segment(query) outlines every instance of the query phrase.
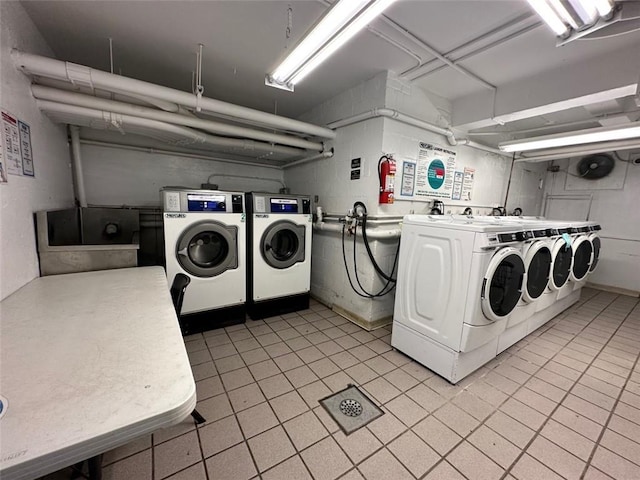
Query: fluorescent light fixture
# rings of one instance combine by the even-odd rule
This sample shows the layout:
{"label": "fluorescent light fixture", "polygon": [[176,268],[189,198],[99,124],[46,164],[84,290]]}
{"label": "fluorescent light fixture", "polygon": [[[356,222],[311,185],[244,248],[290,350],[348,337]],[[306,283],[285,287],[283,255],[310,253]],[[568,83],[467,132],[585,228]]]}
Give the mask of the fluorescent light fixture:
{"label": "fluorescent light fixture", "polygon": [[602,17],[606,17],[612,13],[613,7],[611,0],[592,0],[598,13]]}
{"label": "fluorescent light fixture", "polygon": [[515,152],[560,147],[609,141],[640,138],[640,122],[629,124],[613,128],[607,127],[603,127],[572,132],[538,137],[500,143],[499,146],[500,150],[507,152]]}
{"label": "fluorescent light fixture", "polygon": [[268,85],[293,91],[293,86],[298,83],[382,12],[396,0],[337,0],[326,14],[272,73],[267,75],[265,82]]}
{"label": "fluorescent light fixture", "polygon": [[569,30],[560,17],[551,6],[551,5],[544,0],[527,0],[530,5],[553,31],[558,36],[562,36],[568,33]]}
{"label": "fluorescent light fixture", "polygon": [[569,0],[569,2],[575,11],[581,19],[583,23],[588,25],[593,23],[598,17],[598,12],[592,0]]}

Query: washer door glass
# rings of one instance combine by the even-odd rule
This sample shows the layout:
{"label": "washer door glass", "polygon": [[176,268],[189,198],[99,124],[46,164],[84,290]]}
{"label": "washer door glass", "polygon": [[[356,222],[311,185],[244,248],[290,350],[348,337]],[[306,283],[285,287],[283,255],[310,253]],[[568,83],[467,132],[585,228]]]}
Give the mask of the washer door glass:
{"label": "washer door glass", "polygon": [[549,284],[552,289],[557,290],[561,288],[568,280],[571,270],[573,258],[573,251],[571,247],[564,242],[564,240],[558,240],[555,245],[553,251],[553,264],[551,280]]}
{"label": "washer door glass", "polygon": [[580,281],[586,276],[589,271],[592,258],[593,246],[591,242],[585,237],[580,237],[581,241],[576,242],[571,278],[576,281]]}
{"label": "washer door glass", "polygon": [[525,266],[522,256],[519,251],[510,246],[499,251],[492,259],[483,283],[482,294],[483,313],[491,320],[498,320],[511,313],[521,298],[525,274]]}
{"label": "washer door glass", "polygon": [[305,261],[305,226],[296,224],[290,221],[283,220],[276,222],[268,227],[261,238],[260,249],[263,259],[269,266],[279,269],[287,269],[296,263]]}
{"label": "washer door glass", "polygon": [[601,242],[600,238],[596,235],[591,235],[590,238],[593,248],[593,259],[590,268],[590,272],[594,271],[597,265],[599,257],[599,254],[601,246]]}
{"label": "washer door glass", "polygon": [[199,277],[211,277],[216,276],[230,269],[238,268],[237,237],[237,226],[228,226],[216,221],[204,221],[193,224],[184,231],[178,242],[176,251],[178,261],[184,270],[190,274]]}
{"label": "washer door glass", "polygon": [[549,280],[549,276],[551,268],[552,258],[551,252],[548,247],[542,246],[533,253],[532,257],[527,256],[528,261],[527,268],[527,279],[525,292],[523,292],[526,301],[532,301],[540,297],[547,287]]}

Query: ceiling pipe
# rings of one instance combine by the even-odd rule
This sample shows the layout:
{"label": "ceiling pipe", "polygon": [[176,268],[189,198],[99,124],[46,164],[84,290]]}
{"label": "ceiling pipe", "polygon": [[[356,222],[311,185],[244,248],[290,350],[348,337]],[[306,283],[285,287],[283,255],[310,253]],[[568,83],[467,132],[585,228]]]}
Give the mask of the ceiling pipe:
{"label": "ceiling pipe", "polygon": [[195,117],[189,117],[175,113],[164,112],[153,109],[72,92],[64,91],[44,86],[32,85],[31,89],[34,97],[38,99],[51,101],[100,110],[124,114],[186,126],[197,128],[212,133],[252,139],[312,150],[321,151],[323,147],[322,143],[309,141],[296,137],[273,133],[206,120]]}
{"label": "ceiling pipe", "polygon": [[63,80],[73,83],[111,91],[128,92],[139,94],[192,108],[200,107],[204,111],[235,118],[241,121],[258,123],[273,128],[301,133],[329,139],[335,138],[336,133],[327,128],[264,112],[205,97],[199,99],[193,94],[143,81],[117,75],[94,69],[84,66],[18,51],[14,49],[12,55],[16,66],[25,73]]}
{"label": "ceiling pipe", "polygon": [[153,147],[142,147],[133,145],[99,141],[93,140],[80,139],[80,144],[108,148],[135,151],[150,154],[155,154],[169,156],[175,156],[212,161],[231,164],[255,167],[257,166],[271,169],[282,170],[281,166],[238,160],[185,152],[179,149],[174,150],[168,149],[160,149]]}
{"label": "ceiling pipe", "polygon": [[69,128],[71,140],[72,157],[75,176],[75,182],[77,198],[80,207],[87,207],[87,202],[84,181],[84,177],[81,158],[80,144],[79,127],[71,125]]}
{"label": "ceiling pipe", "polygon": [[317,160],[325,158],[330,158],[334,156],[334,150],[332,147],[331,150],[321,152],[318,154],[314,155],[295,161],[286,164],[281,168],[286,169],[304,164]]}
{"label": "ceiling pipe", "polygon": [[290,147],[274,146],[250,140],[233,139],[214,136],[185,127],[182,127],[159,121],[111,112],[64,104],[43,100],[37,100],[36,103],[39,109],[45,112],[73,115],[110,124],[117,128],[128,125],[152,129],[170,133],[190,139],[194,142],[214,146],[261,152],[276,153],[284,155],[300,155],[302,150]]}
{"label": "ceiling pipe", "polygon": [[574,146],[561,149],[546,150],[545,153],[529,157],[523,156],[517,157],[515,160],[516,163],[525,162],[541,162],[574,157],[581,155],[585,155],[622,150],[640,149],[640,140],[636,139],[624,140],[619,141],[605,142],[598,144],[585,145],[581,147]]}
{"label": "ceiling pipe", "polygon": [[456,139],[454,132],[450,129],[441,127],[402,113],[392,109],[384,108],[373,108],[375,109],[327,124],[328,127],[334,129],[340,128],[373,118],[382,117],[393,119],[405,124],[417,127],[446,137],[450,145],[454,146],[459,145],[465,145],[472,148],[496,154],[505,157],[512,158],[512,155],[495,148],[488,146],[466,139]]}

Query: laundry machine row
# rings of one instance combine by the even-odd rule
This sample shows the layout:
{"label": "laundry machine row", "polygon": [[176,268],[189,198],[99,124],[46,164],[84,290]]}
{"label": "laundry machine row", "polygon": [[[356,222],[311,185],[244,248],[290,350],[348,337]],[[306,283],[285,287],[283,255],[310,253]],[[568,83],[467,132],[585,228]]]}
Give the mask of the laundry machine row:
{"label": "laundry machine row", "polygon": [[392,345],[454,383],[470,373],[577,301],[587,275],[596,268],[600,245],[597,235],[600,226],[592,223],[556,222],[539,219],[511,217],[424,216],[408,215],[403,222],[392,340]]}
{"label": "laundry machine row", "polygon": [[244,322],[248,313],[251,318],[256,319],[308,308],[309,303],[312,225],[310,197],[302,196],[187,189],[180,187],[164,187],[162,193],[167,280],[170,288],[181,276],[188,284],[185,290],[180,314],[183,331],[191,333]]}

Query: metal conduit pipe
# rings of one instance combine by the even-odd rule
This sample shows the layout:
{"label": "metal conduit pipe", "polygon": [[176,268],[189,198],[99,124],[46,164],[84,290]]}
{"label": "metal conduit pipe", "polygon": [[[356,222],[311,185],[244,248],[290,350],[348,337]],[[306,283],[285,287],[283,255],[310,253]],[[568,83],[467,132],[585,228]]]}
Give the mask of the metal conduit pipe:
{"label": "metal conduit pipe", "polygon": [[44,86],[32,85],[31,89],[34,98],[84,107],[130,115],[201,129],[213,133],[251,139],[292,146],[306,149],[319,151],[323,150],[323,143],[307,141],[301,138],[251,129],[212,121],[154,109],[72,92],[60,90]]}
{"label": "metal conduit pipe", "polygon": [[77,197],[80,207],[87,207],[86,191],[85,191],[83,170],[82,165],[80,148],[79,127],[71,125],[69,128],[70,132],[73,164],[74,165],[75,181],[76,191]]}
{"label": "metal conduit pipe", "polygon": [[286,169],[320,159],[333,157],[334,153],[334,149],[332,147],[331,150],[323,151],[318,154],[314,155],[295,161],[286,164],[281,168]]}
{"label": "metal conduit pipe", "polygon": [[256,122],[269,127],[306,134],[329,139],[335,138],[336,133],[327,128],[237,105],[205,97],[198,99],[194,94],[142,81],[105,72],[80,65],[22,52],[14,49],[12,55],[16,66],[24,72],[30,74],[68,81],[72,83],[110,91],[131,92],[193,108],[199,107],[204,111],[210,112],[231,117],[249,122]]}
{"label": "metal conduit pipe", "polygon": [[[377,225],[398,224],[402,221],[403,217],[401,216],[396,216],[388,218],[376,219],[372,219],[372,217],[368,215],[367,220],[367,225]],[[344,215],[340,216],[330,216],[324,215],[323,220],[329,222],[339,222],[344,219]]]}
{"label": "metal conduit pipe", "polygon": [[[401,229],[390,229],[388,230],[379,230],[367,231],[367,237],[370,239],[380,240],[391,239],[395,239],[400,237],[401,233]],[[313,225],[313,229],[317,231],[321,231],[342,234],[342,225],[337,224],[315,223]]]}
{"label": "metal conduit pipe", "polygon": [[75,115],[116,125],[127,125],[150,128],[179,135],[190,139],[197,143],[260,152],[276,153],[286,155],[299,155],[302,150],[290,147],[274,146],[250,140],[233,139],[214,136],[185,127],[182,127],[159,121],[111,112],[64,104],[43,100],[37,100],[36,103],[39,109],[48,112]]}
{"label": "metal conduit pipe", "polygon": [[80,143],[84,145],[89,145],[107,148],[127,150],[136,151],[151,154],[156,154],[170,156],[177,156],[189,158],[206,160],[239,165],[244,165],[253,167],[257,166],[279,170],[283,169],[280,166],[237,160],[211,156],[207,155],[190,153],[179,150],[161,149],[150,147],[143,147],[125,144],[121,144],[108,142],[80,139]]}

